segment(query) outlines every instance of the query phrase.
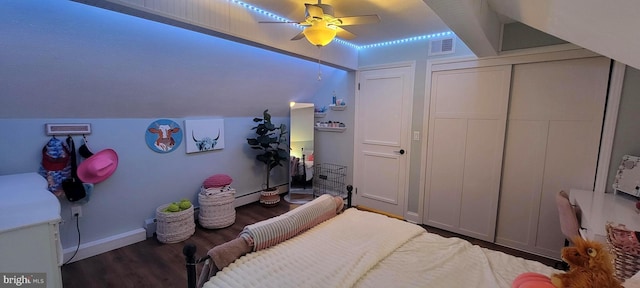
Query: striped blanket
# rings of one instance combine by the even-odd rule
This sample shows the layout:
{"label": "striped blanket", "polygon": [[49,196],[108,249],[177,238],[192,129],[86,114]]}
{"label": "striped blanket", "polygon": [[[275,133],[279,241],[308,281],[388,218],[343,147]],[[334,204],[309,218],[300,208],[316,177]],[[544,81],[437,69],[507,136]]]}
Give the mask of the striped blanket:
{"label": "striped blanket", "polygon": [[239,235],[253,247],[253,251],[258,251],[275,245],[293,237],[313,227],[318,224],[335,216],[337,212],[341,210],[343,205],[342,198],[332,196],[325,194],[308,203],[279,216],[262,221],[245,227]]}

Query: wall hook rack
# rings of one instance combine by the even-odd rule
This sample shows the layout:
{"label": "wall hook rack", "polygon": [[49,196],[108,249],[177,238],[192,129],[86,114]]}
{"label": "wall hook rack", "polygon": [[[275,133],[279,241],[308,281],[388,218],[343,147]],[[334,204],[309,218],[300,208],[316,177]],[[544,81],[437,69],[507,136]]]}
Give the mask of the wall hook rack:
{"label": "wall hook rack", "polygon": [[91,124],[87,123],[46,123],[45,128],[46,135],[50,136],[61,135],[83,135],[91,134]]}

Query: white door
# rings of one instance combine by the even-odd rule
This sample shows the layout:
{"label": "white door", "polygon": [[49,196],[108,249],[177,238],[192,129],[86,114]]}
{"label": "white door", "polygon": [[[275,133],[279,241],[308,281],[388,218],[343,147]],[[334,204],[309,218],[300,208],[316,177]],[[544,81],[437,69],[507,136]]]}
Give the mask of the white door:
{"label": "white door", "polygon": [[592,190],[594,186],[609,75],[609,59],[602,57],[514,65],[513,72],[511,100],[505,149],[500,205],[496,242],[506,246],[554,258],[559,257],[564,237],[561,233],[554,196],[561,190],[567,191],[572,188]]}
{"label": "white door", "polygon": [[356,96],[355,147],[354,158],[354,181],[355,185],[354,202],[358,207],[381,212],[404,219],[406,208],[405,198],[408,191],[408,168],[411,151],[408,151],[411,125],[411,106],[413,94],[414,65],[396,67],[364,70],[358,72],[359,84],[360,88]]}
{"label": "white door", "polygon": [[423,218],[425,224],[487,241],[493,241],[495,233],[503,149],[509,93],[511,65],[432,72],[427,157],[424,214]]}

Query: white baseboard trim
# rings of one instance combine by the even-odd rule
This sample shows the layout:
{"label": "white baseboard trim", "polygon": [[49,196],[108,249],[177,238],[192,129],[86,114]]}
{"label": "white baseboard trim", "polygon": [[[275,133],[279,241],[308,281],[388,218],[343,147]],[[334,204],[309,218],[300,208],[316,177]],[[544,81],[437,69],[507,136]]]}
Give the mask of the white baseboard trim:
{"label": "white baseboard trim", "polygon": [[[130,231],[94,241],[82,244],[81,244],[77,253],[70,263],[97,255],[145,240],[146,238],[146,230],[141,228]],[[64,256],[64,264],[74,253],[77,247],[71,247],[63,250]]]}
{"label": "white baseboard trim", "polygon": [[422,224],[422,222],[420,218],[418,213],[407,211],[405,216],[405,220],[412,223],[417,224]]}
{"label": "white baseboard trim", "polygon": [[[259,201],[260,194],[259,192],[261,191],[257,191],[243,196],[237,197],[234,202],[234,206],[237,207],[243,206],[251,203]],[[289,186],[288,188],[288,184],[283,184],[285,185],[279,185],[278,188],[279,194],[283,194],[288,192]]]}
{"label": "white baseboard trim", "polygon": [[[82,244],[80,246],[77,253],[70,262],[70,263],[91,257],[106,252],[143,241],[147,238],[147,231],[143,228],[139,228],[134,230],[94,241]],[[234,202],[234,206],[237,207],[259,201],[260,193],[257,192],[236,198]],[[77,247],[71,247],[63,250],[64,258],[64,264],[74,253]],[[280,195],[288,192],[288,184],[278,186]]]}

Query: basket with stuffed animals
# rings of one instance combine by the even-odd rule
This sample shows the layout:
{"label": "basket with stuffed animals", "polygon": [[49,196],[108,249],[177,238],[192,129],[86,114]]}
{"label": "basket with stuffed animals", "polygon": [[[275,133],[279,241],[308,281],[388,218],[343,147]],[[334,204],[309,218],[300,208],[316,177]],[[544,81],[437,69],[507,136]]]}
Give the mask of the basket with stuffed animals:
{"label": "basket with stuffed animals", "polygon": [[607,238],[607,242],[610,251],[614,258],[615,273],[619,280],[625,280],[636,274],[640,269],[640,244],[636,231],[631,231],[622,224],[615,224],[611,222],[606,223]]}
{"label": "basket with stuffed animals", "polygon": [[234,202],[235,198],[235,190],[229,186],[232,182],[232,178],[224,174],[216,174],[206,179],[201,187],[201,191],[198,195],[198,199],[200,207],[198,219],[201,226],[205,228],[214,229],[222,228],[230,226],[235,222],[236,214]]}
{"label": "basket with stuffed animals", "polygon": [[163,243],[175,243],[183,241],[187,239],[195,233],[194,208],[190,201],[186,199],[182,199],[181,201],[163,205],[156,209],[156,234],[159,241]]}

